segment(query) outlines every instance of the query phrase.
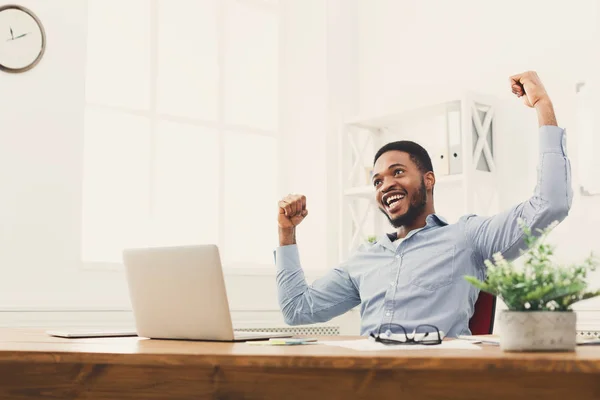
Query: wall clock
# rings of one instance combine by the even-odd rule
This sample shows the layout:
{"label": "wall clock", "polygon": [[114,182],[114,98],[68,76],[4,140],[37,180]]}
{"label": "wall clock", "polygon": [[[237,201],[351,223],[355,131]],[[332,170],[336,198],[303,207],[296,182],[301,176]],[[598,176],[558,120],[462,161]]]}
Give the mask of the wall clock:
{"label": "wall clock", "polygon": [[45,51],[46,43],[45,31],[41,22],[33,12],[23,6],[15,5],[0,6],[0,70],[11,73],[19,73],[27,71],[34,67],[41,59]]}

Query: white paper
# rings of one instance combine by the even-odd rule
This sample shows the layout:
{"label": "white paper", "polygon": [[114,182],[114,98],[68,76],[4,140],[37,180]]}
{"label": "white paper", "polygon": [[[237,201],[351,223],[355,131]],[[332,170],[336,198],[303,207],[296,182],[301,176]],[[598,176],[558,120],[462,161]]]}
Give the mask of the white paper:
{"label": "white paper", "polygon": [[438,345],[388,345],[380,343],[370,339],[360,339],[356,340],[336,341],[319,341],[318,344],[348,348],[359,351],[396,351],[427,350],[438,350],[449,349],[472,350],[480,350],[480,347],[468,341],[458,340],[445,341]]}

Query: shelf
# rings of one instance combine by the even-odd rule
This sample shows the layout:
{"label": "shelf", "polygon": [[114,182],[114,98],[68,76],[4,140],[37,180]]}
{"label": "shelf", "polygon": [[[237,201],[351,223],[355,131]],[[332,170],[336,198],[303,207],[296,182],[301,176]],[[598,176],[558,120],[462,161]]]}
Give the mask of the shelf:
{"label": "shelf", "polygon": [[[369,199],[374,199],[375,193],[375,188],[370,185],[365,185],[363,186],[355,187],[344,190],[344,195],[348,197],[353,197]],[[446,175],[436,178],[436,186],[442,184],[459,183],[464,180],[464,174],[455,174],[453,175]]]}
{"label": "shelf", "polygon": [[398,123],[407,118],[412,118],[419,115],[441,112],[444,112],[447,105],[454,103],[458,103],[462,100],[462,96],[440,96],[435,99],[430,99],[421,102],[413,100],[409,103],[391,113],[380,115],[360,115],[345,121],[345,124],[364,129],[375,131],[390,124]]}
{"label": "shelf", "polygon": [[[342,189],[339,225],[340,241],[340,261],[352,254],[368,234],[382,232],[389,228],[388,220],[377,211],[380,207],[376,200],[379,194],[370,181],[371,158],[375,151],[387,142],[398,140],[415,140],[430,152],[436,172],[435,194],[444,200],[444,213],[455,218],[466,211],[482,215],[491,215],[497,212],[498,198],[496,165],[492,150],[498,147],[493,145],[501,130],[495,124],[499,117],[496,111],[497,98],[450,85],[439,87],[429,87],[424,90],[420,87],[409,87],[386,109],[373,109],[353,117],[344,119],[341,127],[340,144],[343,154],[339,168],[339,183]],[[449,158],[454,152],[461,155],[459,159],[451,159],[460,163],[461,169],[450,168]],[[490,171],[477,170],[481,156],[486,161]],[[447,175],[450,170],[455,174]]]}

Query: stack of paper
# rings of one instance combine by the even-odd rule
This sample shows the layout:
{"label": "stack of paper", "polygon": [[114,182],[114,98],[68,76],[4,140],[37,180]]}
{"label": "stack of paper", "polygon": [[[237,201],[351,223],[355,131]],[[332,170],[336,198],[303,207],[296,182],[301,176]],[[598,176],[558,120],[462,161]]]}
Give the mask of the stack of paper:
{"label": "stack of paper", "polygon": [[[470,341],[473,343],[479,343],[499,345],[500,343],[500,337],[497,335],[459,335],[458,338],[463,340]],[[600,338],[590,338],[579,336],[577,336],[576,341],[577,345],[600,345]]]}
{"label": "stack of paper", "polygon": [[248,344],[253,345],[281,346],[288,345],[296,345],[313,344],[317,344],[317,339],[311,338],[272,338],[266,341],[247,341]]}
{"label": "stack of paper", "polygon": [[498,335],[458,335],[458,339],[470,341],[474,343],[479,343],[499,345],[500,344],[500,340]]}
{"label": "stack of paper", "polygon": [[468,341],[458,340],[445,341],[438,345],[389,345],[380,343],[370,339],[360,339],[356,340],[336,341],[319,341],[318,344],[348,348],[359,351],[387,351],[410,350],[435,350],[450,349],[473,350],[480,350],[480,347]]}

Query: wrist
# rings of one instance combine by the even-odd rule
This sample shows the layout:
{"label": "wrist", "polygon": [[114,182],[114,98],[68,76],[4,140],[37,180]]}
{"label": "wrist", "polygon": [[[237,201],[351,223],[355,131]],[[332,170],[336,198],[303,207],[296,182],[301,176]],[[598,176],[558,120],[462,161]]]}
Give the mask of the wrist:
{"label": "wrist", "polygon": [[296,244],[296,242],[295,227],[289,228],[285,228],[279,227],[279,245],[282,246]]}
{"label": "wrist", "polygon": [[550,109],[554,108],[552,102],[549,97],[545,97],[540,99],[536,102],[534,107],[539,110]]}
{"label": "wrist", "polygon": [[538,116],[538,120],[539,126],[557,126],[557,122],[552,103],[549,99],[542,99],[535,104],[535,108],[537,112]]}

